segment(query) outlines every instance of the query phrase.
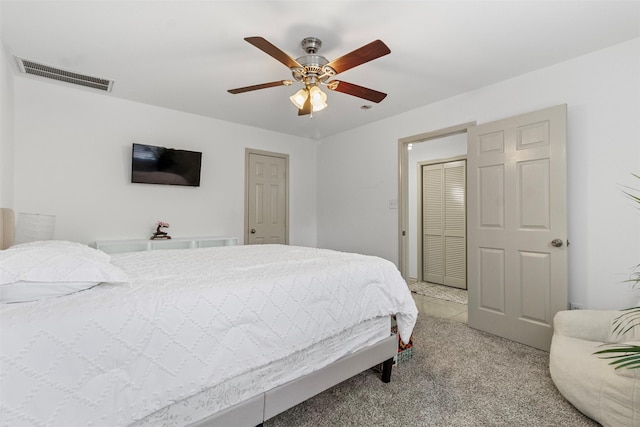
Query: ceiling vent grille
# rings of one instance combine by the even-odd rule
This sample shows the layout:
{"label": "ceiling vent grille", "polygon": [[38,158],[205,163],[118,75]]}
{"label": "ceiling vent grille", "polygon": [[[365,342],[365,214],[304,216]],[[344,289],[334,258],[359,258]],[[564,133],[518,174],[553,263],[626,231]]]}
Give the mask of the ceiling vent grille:
{"label": "ceiling vent grille", "polygon": [[112,80],[80,74],[68,71],[17,57],[18,64],[20,71],[24,73],[52,79],[68,83],[105,91],[111,92],[113,84]]}

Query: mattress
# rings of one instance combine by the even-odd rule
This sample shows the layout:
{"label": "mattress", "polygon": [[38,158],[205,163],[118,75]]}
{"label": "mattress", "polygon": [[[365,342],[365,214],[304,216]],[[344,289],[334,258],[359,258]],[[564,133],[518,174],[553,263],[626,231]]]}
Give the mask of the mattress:
{"label": "mattress", "polygon": [[132,427],[153,426],[171,427],[187,425],[265,392],[273,388],[329,365],[340,358],[388,337],[390,332],[390,317],[379,317],[361,323],[344,331],[337,335],[326,339],[310,347],[267,365],[245,372],[223,383],[211,387],[196,395],[174,403],[156,412],[133,424]]}
{"label": "mattress", "polygon": [[[127,285],[101,285],[68,296],[0,306],[0,394],[3,410],[3,425],[127,425],[144,420],[149,415],[208,390],[223,390],[244,374],[261,370],[290,356],[300,355],[305,350],[368,320],[396,314],[399,334],[409,338],[418,313],[406,284],[393,264],[380,258],[319,249],[272,245],[196,249],[163,250],[113,255],[111,262],[124,270],[131,280]],[[230,402],[241,398],[231,396],[222,400]]]}

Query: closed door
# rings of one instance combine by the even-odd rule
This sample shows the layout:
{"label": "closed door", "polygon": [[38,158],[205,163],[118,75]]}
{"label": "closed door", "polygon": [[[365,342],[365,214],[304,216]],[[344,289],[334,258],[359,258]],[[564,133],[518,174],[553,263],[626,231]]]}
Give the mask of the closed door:
{"label": "closed door", "polygon": [[288,244],[288,191],[287,178],[288,156],[274,153],[267,153],[247,150],[247,165],[246,226],[245,243],[250,244]]}
{"label": "closed door", "polygon": [[469,303],[468,320],[469,326],[548,351],[553,331],[553,317],[557,311],[567,309],[568,296],[567,273],[567,247],[565,154],[566,138],[566,106],[563,105],[469,128],[468,135],[468,262]]}
{"label": "closed door", "polygon": [[423,273],[423,280],[430,282],[463,289],[467,289],[466,276],[466,237],[465,176],[466,162],[462,160],[422,166],[422,187]]}

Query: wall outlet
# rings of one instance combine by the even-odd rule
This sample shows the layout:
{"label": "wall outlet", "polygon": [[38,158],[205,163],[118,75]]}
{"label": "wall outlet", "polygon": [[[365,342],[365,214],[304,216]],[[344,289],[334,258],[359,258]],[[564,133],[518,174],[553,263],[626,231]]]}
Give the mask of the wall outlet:
{"label": "wall outlet", "polygon": [[569,304],[570,310],[582,310],[583,308],[583,304],[571,303]]}
{"label": "wall outlet", "polygon": [[396,199],[393,199],[389,200],[389,209],[398,209],[398,200]]}

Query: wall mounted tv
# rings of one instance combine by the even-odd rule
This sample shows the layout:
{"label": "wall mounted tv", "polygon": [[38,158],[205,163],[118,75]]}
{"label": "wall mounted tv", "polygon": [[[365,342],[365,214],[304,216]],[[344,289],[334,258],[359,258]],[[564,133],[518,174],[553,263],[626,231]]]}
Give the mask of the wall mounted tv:
{"label": "wall mounted tv", "polygon": [[131,183],[140,183],[192,186],[198,187],[200,185],[201,163],[202,153],[198,152],[183,150],[133,143],[132,150],[132,160]]}

